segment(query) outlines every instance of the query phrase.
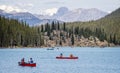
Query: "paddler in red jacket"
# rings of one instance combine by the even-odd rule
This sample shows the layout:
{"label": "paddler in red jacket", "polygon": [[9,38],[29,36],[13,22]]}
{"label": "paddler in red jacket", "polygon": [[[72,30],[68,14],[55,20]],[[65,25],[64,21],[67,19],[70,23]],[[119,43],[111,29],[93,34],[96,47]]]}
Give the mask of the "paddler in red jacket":
{"label": "paddler in red jacket", "polygon": [[25,63],[24,60],[24,58],[22,58],[21,61],[22,64]]}

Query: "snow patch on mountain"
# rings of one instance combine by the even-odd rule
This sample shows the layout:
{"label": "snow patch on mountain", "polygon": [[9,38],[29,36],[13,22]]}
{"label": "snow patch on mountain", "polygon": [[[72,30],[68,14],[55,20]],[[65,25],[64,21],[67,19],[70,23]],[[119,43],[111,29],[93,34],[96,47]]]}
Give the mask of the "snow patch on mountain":
{"label": "snow patch on mountain", "polygon": [[40,11],[41,16],[42,15],[46,15],[51,16],[57,13],[58,9],[59,8],[52,8],[48,9]]}

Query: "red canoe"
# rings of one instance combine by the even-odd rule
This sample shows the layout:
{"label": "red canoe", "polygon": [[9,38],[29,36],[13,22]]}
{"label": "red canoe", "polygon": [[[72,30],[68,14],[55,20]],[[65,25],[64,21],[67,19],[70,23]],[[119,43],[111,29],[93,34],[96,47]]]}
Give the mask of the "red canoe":
{"label": "red canoe", "polygon": [[18,62],[19,66],[27,66],[32,67],[36,67],[36,63],[31,63],[33,64],[28,63],[24,63]]}
{"label": "red canoe", "polygon": [[56,57],[56,59],[78,59],[78,57]]}

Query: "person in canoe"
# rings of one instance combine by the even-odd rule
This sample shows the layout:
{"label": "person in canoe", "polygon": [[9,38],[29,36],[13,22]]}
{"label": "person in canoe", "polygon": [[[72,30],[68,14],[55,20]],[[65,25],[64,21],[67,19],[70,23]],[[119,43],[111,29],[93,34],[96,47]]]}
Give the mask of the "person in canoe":
{"label": "person in canoe", "polygon": [[22,64],[25,63],[24,58],[22,58],[21,61]]}
{"label": "person in canoe", "polygon": [[60,53],[60,57],[63,57],[63,55],[64,54]]}
{"label": "person in canoe", "polygon": [[33,64],[31,63],[33,63],[33,59],[31,57],[29,63]]}
{"label": "person in canoe", "polygon": [[73,54],[70,54],[71,59],[73,56]]}

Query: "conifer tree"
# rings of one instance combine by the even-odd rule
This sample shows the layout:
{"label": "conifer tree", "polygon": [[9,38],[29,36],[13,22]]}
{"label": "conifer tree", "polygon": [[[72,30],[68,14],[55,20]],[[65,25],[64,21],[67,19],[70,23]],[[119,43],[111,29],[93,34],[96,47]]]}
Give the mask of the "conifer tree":
{"label": "conifer tree", "polygon": [[73,46],[74,44],[74,35],[72,33],[71,42]]}

